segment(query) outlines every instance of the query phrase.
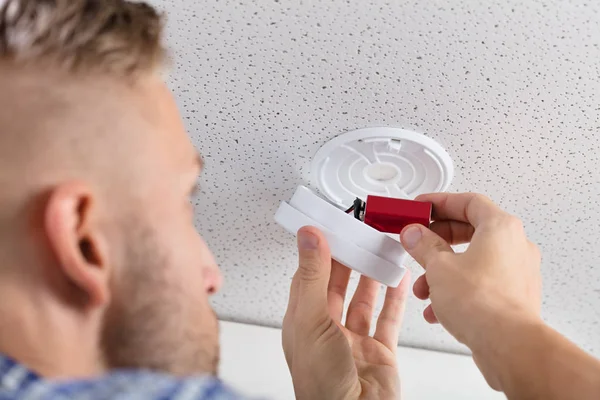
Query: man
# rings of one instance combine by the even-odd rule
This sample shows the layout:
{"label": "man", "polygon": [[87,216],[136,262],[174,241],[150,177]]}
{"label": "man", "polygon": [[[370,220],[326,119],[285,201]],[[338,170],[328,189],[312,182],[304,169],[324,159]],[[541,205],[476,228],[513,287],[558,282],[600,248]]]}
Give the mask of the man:
{"label": "man", "polygon": [[[207,298],[221,288],[221,277],[209,250],[194,228],[190,201],[202,163],[185,134],[172,97],[159,76],[162,57],[160,17],[150,6],[119,0],[0,0],[0,294],[0,399],[98,398],[191,399],[240,398],[215,378],[218,360],[217,321]],[[540,298],[539,253],[526,238],[521,223],[482,196],[434,194],[419,199],[434,203],[435,220],[430,230],[420,226],[409,226],[402,234],[403,245],[427,271],[414,283],[415,296],[433,302],[423,315],[428,322],[439,322],[473,351],[475,360],[491,386],[506,393],[509,398],[596,399],[600,396],[600,364],[542,323],[539,317]],[[378,284],[363,277],[348,309],[345,325],[340,322],[350,270],[331,260],[324,238],[316,229],[307,227],[298,232],[299,268],[292,281],[289,306],[284,322],[283,345],[298,399],[391,399],[400,396],[395,350],[409,284],[405,278],[398,288],[389,288],[373,337],[368,337]],[[472,242],[466,254],[454,254],[449,244]]]}

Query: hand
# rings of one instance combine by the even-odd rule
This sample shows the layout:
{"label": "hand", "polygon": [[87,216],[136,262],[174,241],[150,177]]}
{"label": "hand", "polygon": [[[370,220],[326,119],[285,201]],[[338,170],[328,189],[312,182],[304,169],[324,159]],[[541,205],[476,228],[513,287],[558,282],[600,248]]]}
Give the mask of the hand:
{"label": "hand", "polygon": [[[486,197],[476,194],[440,194],[418,196],[417,200],[433,203],[434,216],[431,230],[419,225],[412,225],[403,230],[401,237],[404,247],[427,272],[415,281],[414,292],[419,299],[431,299],[431,305],[424,310],[424,318],[431,323],[439,322],[455,337],[473,350],[476,363],[478,351],[483,347],[491,345],[485,340],[498,324],[518,320],[539,321],[541,302],[540,254],[536,246],[527,239],[521,221],[500,209]],[[498,388],[486,365],[477,364],[493,387]],[[450,245],[471,243],[465,253],[455,254]]]}
{"label": "hand", "polygon": [[332,260],[325,238],[316,228],[307,227],[298,232],[299,267],[292,281],[289,303],[283,325],[283,347],[298,399],[398,399],[400,395],[400,385],[396,357],[397,342],[404,312],[410,279],[407,274],[397,288],[388,288],[383,308],[378,319],[374,337],[368,336],[380,284],[366,277],[361,277],[357,290],[349,305],[345,327],[341,323],[345,296],[350,275],[348,268]]}

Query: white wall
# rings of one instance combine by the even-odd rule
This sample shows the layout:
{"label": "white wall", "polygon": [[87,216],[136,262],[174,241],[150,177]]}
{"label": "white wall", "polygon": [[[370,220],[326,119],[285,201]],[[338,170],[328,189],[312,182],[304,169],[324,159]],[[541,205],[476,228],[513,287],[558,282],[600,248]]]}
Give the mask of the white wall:
{"label": "white wall", "polygon": [[[221,321],[221,343],[222,347],[221,376],[225,381],[247,395],[266,397],[270,399],[294,399],[292,383],[281,347],[281,333],[279,329],[267,328]],[[489,388],[470,357],[402,347],[397,351],[404,394],[403,400],[431,400],[475,399],[479,400],[496,399],[506,399],[503,395],[493,391]]]}

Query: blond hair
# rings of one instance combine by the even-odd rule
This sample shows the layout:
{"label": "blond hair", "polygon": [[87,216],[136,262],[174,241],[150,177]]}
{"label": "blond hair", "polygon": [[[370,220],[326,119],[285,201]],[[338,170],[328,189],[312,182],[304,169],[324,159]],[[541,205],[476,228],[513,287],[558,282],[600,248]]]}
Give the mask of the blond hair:
{"label": "blond hair", "polygon": [[149,4],[122,0],[0,0],[0,63],[6,62],[19,66],[52,66],[69,72],[86,71],[94,71],[125,75],[152,70],[160,64],[165,56],[161,41],[163,26],[161,15]]}

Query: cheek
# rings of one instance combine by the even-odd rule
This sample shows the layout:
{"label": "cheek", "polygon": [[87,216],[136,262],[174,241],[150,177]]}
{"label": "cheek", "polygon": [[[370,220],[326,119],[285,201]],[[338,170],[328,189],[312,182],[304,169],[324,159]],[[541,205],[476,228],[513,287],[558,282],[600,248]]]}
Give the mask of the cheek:
{"label": "cheek", "polygon": [[181,232],[185,232],[185,237],[178,242],[174,244],[175,253],[174,256],[177,260],[177,267],[180,272],[180,279],[184,279],[184,284],[193,286],[192,290],[204,296],[215,293],[221,285],[221,278],[219,270],[213,255],[206,243],[193,226],[188,226]]}
{"label": "cheek", "polygon": [[177,279],[188,295],[193,297],[200,296],[205,297],[218,291],[221,285],[221,276],[213,255],[206,243],[197,231],[190,219],[173,216],[169,221],[169,226],[163,226],[160,232],[167,246],[175,275],[172,279]]}
{"label": "cheek", "polygon": [[181,277],[197,288],[203,283],[203,266],[207,260],[207,247],[194,230],[188,229],[186,236],[174,247],[178,264],[177,267],[181,273]]}

